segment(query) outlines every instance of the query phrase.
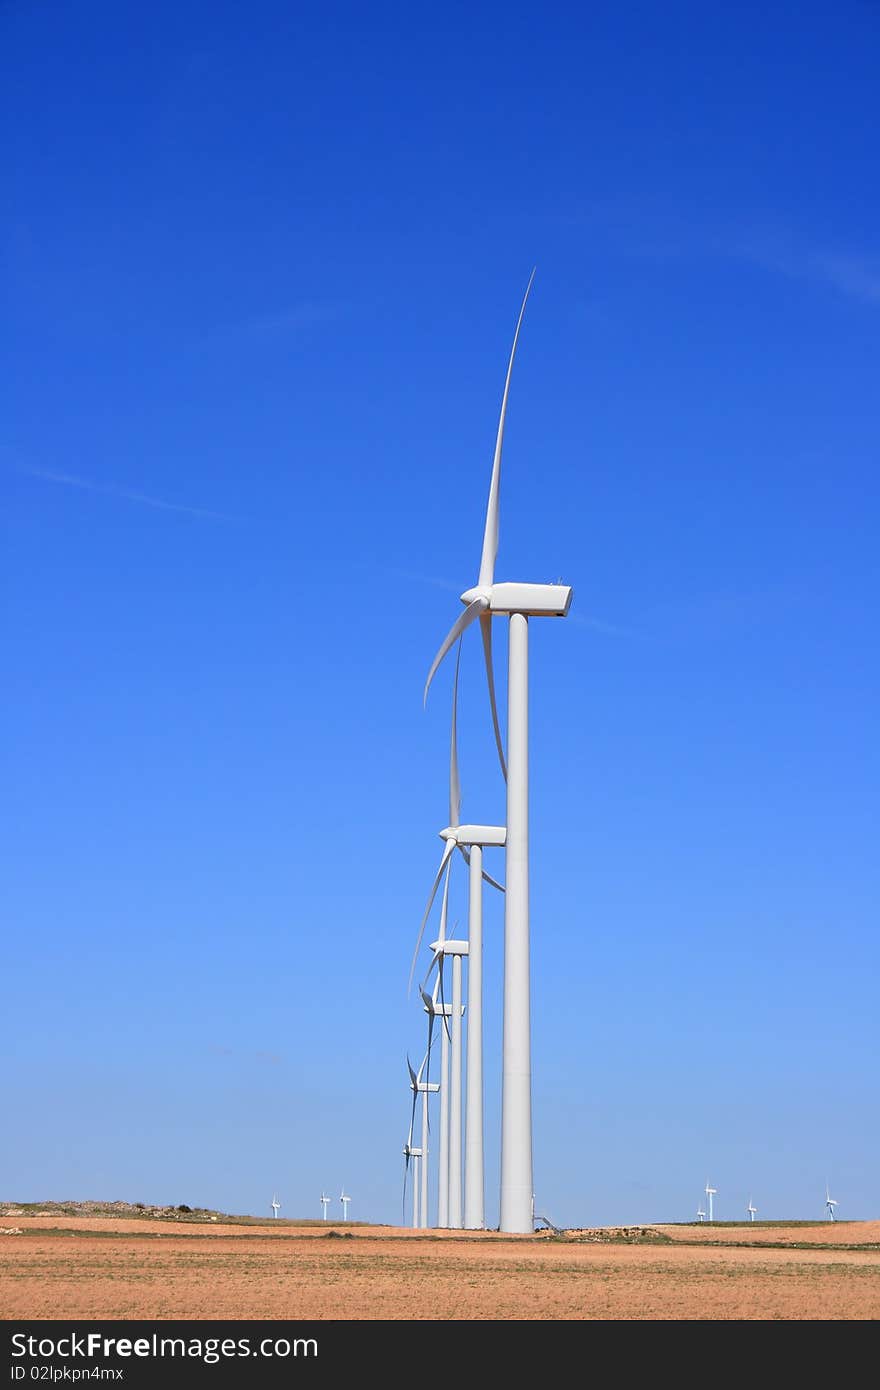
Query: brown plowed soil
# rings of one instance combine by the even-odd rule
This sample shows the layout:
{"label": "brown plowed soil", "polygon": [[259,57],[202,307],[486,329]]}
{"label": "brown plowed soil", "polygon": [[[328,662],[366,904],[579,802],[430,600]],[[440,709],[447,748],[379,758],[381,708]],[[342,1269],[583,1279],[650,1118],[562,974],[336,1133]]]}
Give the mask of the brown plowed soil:
{"label": "brown plowed soil", "polygon": [[[386,1227],[352,1227],[350,1236],[328,1237],[338,1226],[300,1228],[280,1221],[266,1226],[192,1225],[94,1218],[25,1216],[0,1220],[0,1227],[20,1229],[21,1235],[0,1235],[0,1309],[4,1318],[249,1318],[328,1319],[875,1319],[880,1316],[880,1249],[862,1248],[880,1239],[880,1222],[814,1227],[655,1227],[661,1238],[642,1244],[612,1244],[599,1231],[561,1240],[480,1233],[426,1234]],[[776,1244],[785,1236],[814,1248],[753,1248],[744,1237]]]}
{"label": "brown plowed soil", "polygon": [[682,1226],[672,1225],[659,1225],[652,1227],[674,1241],[687,1242],[738,1244],[745,1242],[759,1244],[861,1246],[880,1245],[880,1221],[848,1222],[837,1221],[812,1225],[794,1225],[790,1226],[755,1223],[746,1223],[737,1227],[702,1224]]}

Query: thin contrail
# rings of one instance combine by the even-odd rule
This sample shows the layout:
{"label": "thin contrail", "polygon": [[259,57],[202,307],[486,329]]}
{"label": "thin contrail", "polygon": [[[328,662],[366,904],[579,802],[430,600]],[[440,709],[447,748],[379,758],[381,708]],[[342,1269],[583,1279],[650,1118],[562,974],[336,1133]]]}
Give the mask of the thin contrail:
{"label": "thin contrail", "polygon": [[57,471],[26,466],[21,466],[19,471],[36,478],[109,496],[163,510],[176,512],[209,519],[233,521],[240,519],[229,515],[206,509],[171,502],[136,491],[99,483],[73,475]]}

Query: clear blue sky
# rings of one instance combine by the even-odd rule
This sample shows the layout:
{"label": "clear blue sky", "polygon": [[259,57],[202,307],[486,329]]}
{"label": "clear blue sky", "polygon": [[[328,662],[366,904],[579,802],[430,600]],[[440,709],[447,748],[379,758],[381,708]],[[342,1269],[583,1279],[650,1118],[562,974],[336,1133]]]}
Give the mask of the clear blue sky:
{"label": "clear blue sky", "polygon": [[[5,759],[2,1198],[116,1197],[265,1211],[275,1188],[288,1215],[319,1215],[318,1194],[348,1185],[355,1218],[397,1219],[408,1108],[404,1052],[419,1053],[423,1021],[405,992],[410,955],[445,821],[450,667],[421,707],[426,668],[476,575],[501,383],[519,300],[532,264],[539,266],[514,375],[505,458],[498,577],[574,584],[568,621],[532,625],[532,781],[535,1164],[538,1209],[565,1223],[692,1218],[707,1177],[718,1187],[717,1215],[821,1216],[826,1176],[845,1216],[878,1216],[878,522],[880,227],[877,164],[878,4],[447,6],[423,14],[409,5],[6,3],[0,6],[0,123],[4,132],[2,430]],[[461,673],[464,816],[504,818],[475,633],[468,634]],[[487,1182],[489,1219],[497,1221],[501,907],[487,906]]]}

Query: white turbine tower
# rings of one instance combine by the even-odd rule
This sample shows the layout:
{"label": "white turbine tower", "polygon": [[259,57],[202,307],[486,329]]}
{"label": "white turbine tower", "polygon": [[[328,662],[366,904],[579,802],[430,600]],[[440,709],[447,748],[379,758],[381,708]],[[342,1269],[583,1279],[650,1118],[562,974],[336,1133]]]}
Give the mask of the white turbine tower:
{"label": "white turbine tower", "polygon": [[717,1193],[717,1189],[714,1188],[707,1182],[705,1189],[705,1193],[708,1200],[708,1218],[709,1222],[713,1222],[713,1198]]}
{"label": "white turbine tower", "polygon": [[327,1208],[331,1200],[330,1197],[322,1192],[320,1202],[322,1206],[322,1218],[325,1222],[327,1218]]}
{"label": "white turbine tower", "polygon": [[829,1218],[832,1222],[836,1220],[835,1213],[835,1209],[838,1205],[838,1202],[830,1196],[830,1191],[828,1183],[826,1181],[826,1194],[825,1205],[829,1214]]}
{"label": "white turbine tower", "polygon": [[747,1208],[747,1212],[749,1216],[750,1222],[754,1222],[757,1209],[753,1204],[751,1196],[750,1196]]}
{"label": "white turbine tower", "polygon": [[346,1195],[344,1186],[343,1184],[340,1200],[343,1211],[343,1222],[347,1222],[348,1218],[347,1210],[351,1199],[349,1195]]}
{"label": "white turbine tower", "polygon": [[[453,958],[452,1038],[452,1074],[449,1117],[449,1193],[448,1220],[439,1224],[480,1230],[485,1225],[484,1214],[482,987],[482,879],[503,892],[503,887],[482,868],[482,851],[488,845],[503,847],[506,836],[505,827],[460,823],[461,790],[457,746],[457,698],[460,663],[460,643],[453,684],[450,748],[449,801],[449,825],[439,833],[446,843],[419,931],[410,976],[411,985],[418,953],[437,890],[445,871],[440,936],[431,946],[435,953],[434,963],[447,954]],[[467,942],[447,940],[445,928],[451,858],[456,847],[469,865],[469,933]],[[467,1071],[464,1216],[462,1220],[461,1183],[461,994],[462,957],[468,955]]]}
{"label": "white turbine tower", "polygon": [[[501,1231],[531,1232],[532,1150],[530,1019],[528,817],[528,617],[566,616],[573,595],[570,586],[495,582],[494,575],[499,536],[500,469],[508,394],[518,338],[534,270],[519,314],[506,375],[492,469],[478,581],[460,596],[466,610],[449,631],[431,666],[425,688],[425,698],[438,666],[461,634],[478,618],[481,626],[494,730],[502,769],[507,779],[506,847],[507,851],[504,975],[501,1178]],[[508,754],[505,762],[496,707],[491,647],[491,619],[498,614],[509,617],[508,710]]]}
{"label": "white turbine tower", "polygon": [[704,1221],[706,1216],[706,1212],[700,1207],[697,1212],[698,1221],[702,1224]]}
{"label": "white turbine tower", "polygon": [[273,1198],[271,1204],[273,1215],[277,1220],[278,1212],[280,1209],[281,1204],[277,1201],[277,1194],[273,1194]]}

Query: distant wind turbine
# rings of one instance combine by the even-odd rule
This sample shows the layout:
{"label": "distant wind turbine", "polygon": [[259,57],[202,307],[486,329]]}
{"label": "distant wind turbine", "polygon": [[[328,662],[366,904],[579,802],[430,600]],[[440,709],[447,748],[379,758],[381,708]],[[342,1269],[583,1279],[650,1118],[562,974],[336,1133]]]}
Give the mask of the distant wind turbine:
{"label": "distant wind turbine", "polygon": [[697,1213],[698,1220],[702,1223],[705,1221],[706,1213],[701,1207],[699,1207]]}
{"label": "distant wind turbine", "polygon": [[348,1221],[348,1216],[347,1212],[348,1206],[351,1200],[350,1196],[345,1194],[344,1185],[343,1186],[340,1198],[343,1211],[343,1222]]}
{"label": "distant wind turbine", "polygon": [[713,1189],[707,1181],[705,1191],[708,1201],[708,1219],[710,1223],[713,1221],[713,1198],[717,1193],[717,1189]]}
{"label": "distant wind turbine", "polygon": [[756,1211],[757,1213],[757,1208],[753,1204],[752,1199],[750,1196],[747,1210],[751,1222],[754,1222]]}
{"label": "distant wind turbine", "polygon": [[[441,954],[437,962],[437,976],[432,993],[428,994],[423,984],[421,990],[424,1008],[429,1017],[429,1027],[432,1027],[437,1018],[441,1018],[441,1059],[439,1101],[440,1105],[439,1160],[438,1171],[438,1213],[437,1224],[441,1229],[449,1226],[449,1067],[450,1033],[449,1021],[452,1016],[452,1005],[443,999],[443,986],[442,975],[444,958]],[[446,899],[444,891],[444,906],[441,915],[441,937],[445,939]]]}
{"label": "distant wind turbine", "polygon": [[[413,1184],[414,1188],[413,1207],[413,1227],[428,1227],[428,1147],[429,1129],[428,1102],[429,1094],[439,1092],[440,1085],[422,1079],[429,1062],[431,1046],[430,1042],[417,1074],[413,1068],[407,1055],[407,1063],[413,1100],[409,1136],[403,1152],[408,1163],[410,1156],[414,1161]],[[412,1141],[418,1095],[422,1096],[421,1143],[418,1148],[412,1148]]]}
{"label": "distant wind turbine", "polygon": [[281,1204],[277,1199],[277,1194],[273,1194],[273,1198],[271,1204],[273,1211],[273,1216],[277,1219]]}
{"label": "distant wind turbine", "polygon": [[[482,884],[484,880],[503,893],[504,888],[483,869],[483,849],[488,846],[503,847],[506,841],[505,827],[460,823],[461,793],[457,745],[457,702],[461,649],[459,641],[453,684],[450,749],[449,794],[449,824],[440,833],[444,848],[418,935],[410,973],[411,985],[424,932],[444,872],[446,876],[443,893],[444,913],[452,856],[457,848],[469,866],[468,942],[446,945],[445,926],[441,917],[440,950],[453,956],[453,995],[461,983],[462,955],[468,954],[468,1010],[464,1202],[462,1210],[461,1171],[461,1065],[455,1070],[460,1048],[460,1013],[456,1014],[453,997],[452,1049],[453,1061],[449,1139],[452,1158],[449,1181],[449,1226],[481,1229],[484,1225],[484,1149],[482,1008],[483,986]],[[435,959],[436,964],[438,943],[434,943]]]}
{"label": "distant wind turbine", "polygon": [[331,1200],[327,1195],[322,1192],[320,1200],[322,1207],[322,1218],[325,1222],[327,1218],[327,1208]]}
{"label": "distant wind turbine", "polygon": [[829,1186],[826,1182],[826,1197],[825,1204],[829,1213],[829,1218],[832,1222],[836,1220],[834,1209],[837,1207],[838,1203],[835,1199],[831,1198],[830,1193]]}

